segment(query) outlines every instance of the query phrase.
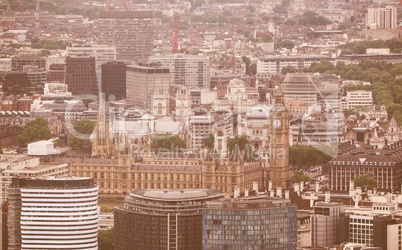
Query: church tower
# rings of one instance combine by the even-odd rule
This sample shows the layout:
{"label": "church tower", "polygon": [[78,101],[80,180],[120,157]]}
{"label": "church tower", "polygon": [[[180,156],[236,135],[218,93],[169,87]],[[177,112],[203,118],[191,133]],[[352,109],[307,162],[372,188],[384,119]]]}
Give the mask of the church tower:
{"label": "church tower", "polygon": [[274,96],[274,106],[270,112],[269,123],[270,149],[270,161],[269,178],[272,182],[274,188],[281,187],[282,189],[286,189],[286,183],[289,178],[289,113],[284,103],[284,97],[280,87],[279,87]]}
{"label": "church tower", "polygon": [[100,92],[99,97],[99,108],[96,126],[94,130],[94,136],[92,150],[92,156],[98,156],[104,158],[109,158],[111,155],[111,142],[109,136],[109,129],[108,122],[106,122],[105,101],[105,94]]}

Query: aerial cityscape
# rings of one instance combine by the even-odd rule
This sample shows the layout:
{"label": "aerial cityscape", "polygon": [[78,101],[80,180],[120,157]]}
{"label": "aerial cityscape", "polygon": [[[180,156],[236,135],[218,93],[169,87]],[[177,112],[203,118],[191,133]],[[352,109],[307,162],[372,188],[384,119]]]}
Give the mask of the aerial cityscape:
{"label": "aerial cityscape", "polygon": [[67,0],[0,0],[0,194],[1,204],[0,249],[159,250],[402,250],[402,1],[383,0]]}

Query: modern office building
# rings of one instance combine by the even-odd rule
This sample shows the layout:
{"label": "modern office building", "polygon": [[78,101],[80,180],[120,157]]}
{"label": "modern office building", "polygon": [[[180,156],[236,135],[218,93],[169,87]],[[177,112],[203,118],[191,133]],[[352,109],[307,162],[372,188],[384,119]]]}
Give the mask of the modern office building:
{"label": "modern office building", "polygon": [[366,28],[369,29],[393,29],[397,28],[397,7],[393,6],[387,6],[383,7],[371,7],[367,8],[366,19]]}
{"label": "modern office building", "polygon": [[115,62],[106,62],[101,65],[102,77],[102,93],[105,93],[106,100],[110,100],[112,99],[117,100],[126,99],[126,63],[114,61]]}
{"label": "modern office building", "polygon": [[347,209],[348,222],[347,227],[343,229],[349,232],[349,242],[364,244],[368,247],[377,247],[381,249],[399,249],[401,246],[401,240],[399,236],[401,236],[402,221],[401,220],[402,211],[398,209],[396,204],[386,203],[375,203],[370,207],[357,207],[359,208],[352,207]]}
{"label": "modern office building", "polygon": [[47,80],[47,71],[44,69],[42,69],[37,66],[28,66],[28,65],[23,67],[23,71],[25,74],[26,72],[28,77],[31,81],[31,83],[36,89],[40,90],[43,90],[44,86],[44,84]]}
{"label": "modern office building", "polygon": [[126,75],[127,81],[126,82],[127,99],[135,105],[149,110],[152,106],[152,96],[161,94],[168,95],[170,86],[169,69],[165,67],[158,67],[138,66],[128,65],[126,70]]}
{"label": "modern office building", "polygon": [[290,73],[286,75],[286,76],[281,85],[285,103],[287,103],[293,100],[300,100],[301,104],[309,106],[317,104],[318,100],[318,89],[316,86],[311,74],[301,73]]}
{"label": "modern office building", "polygon": [[98,227],[98,187],[94,186],[93,179],[85,178],[46,179],[42,178],[34,179],[20,178],[14,178],[11,185],[8,196],[9,203],[7,221],[8,249],[82,249],[93,250],[98,249],[97,235]]}
{"label": "modern office building", "polygon": [[291,66],[301,70],[305,68],[309,68],[313,63],[318,63],[322,60],[326,60],[331,62],[331,63],[335,64],[335,59],[331,58],[327,56],[317,55],[298,55],[294,56],[271,56],[260,59],[257,63],[257,74],[271,73],[280,74],[282,69],[288,66]]}
{"label": "modern office building", "polygon": [[98,43],[116,47],[117,56],[117,60],[123,60],[139,62],[146,62],[152,54],[153,48],[153,11],[100,11],[98,21]]}
{"label": "modern office building", "polygon": [[14,56],[11,60],[11,70],[14,71],[18,72],[22,72],[24,66],[39,66],[37,67],[44,70],[48,69],[46,67],[46,59],[45,57],[41,57],[37,54],[27,53],[22,53]]}
{"label": "modern office building", "polygon": [[170,80],[171,84],[185,86],[193,88],[203,88],[210,89],[210,60],[208,56],[202,55],[176,54],[172,54],[170,55],[157,55],[153,56],[150,60],[155,63],[160,63],[164,67],[169,68],[170,72]]}
{"label": "modern office building", "polygon": [[291,249],[295,250],[297,246],[297,209],[295,205],[291,205],[290,200],[277,198],[262,198],[249,196],[241,199],[208,202],[207,207],[203,210],[202,223],[203,227],[202,232],[203,246],[203,250],[243,249],[268,249],[272,250],[281,249]]}
{"label": "modern office building", "polygon": [[116,61],[116,47],[112,46],[102,45],[84,45],[82,46],[66,47],[67,56],[75,57],[84,55],[86,56],[90,56],[95,58],[95,69],[97,70],[101,70],[101,65],[108,62],[115,61]]}
{"label": "modern office building", "polygon": [[400,190],[402,182],[402,160],[399,156],[402,151],[402,142],[400,141],[385,146],[381,149],[373,148],[369,146],[363,148],[352,145],[345,145],[339,148],[337,157],[328,162],[325,168],[329,176],[329,186],[330,190],[343,191],[348,191],[350,181],[353,181],[356,176],[365,174],[371,172],[377,180],[377,189],[387,191],[396,190]]}
{"label": "modern office building", "polygon": [[28,76],[27,73],[17,72],[8,72],[3,80],[2,91],[6,93],[6,95],[32,95],[35,93],[40,93],[42,92],[40,88],[36,88],[36,86],[31,83],[31,81]]}
{"label": "modern office building", "polygon": [[207,202],[223,198],[225,194],[218,190],[210,189],[137,189],[126,197],[124,207],[115,207],[114,224],[115,231],[114,240],[114,250],[168,249],[177,249],[181,250],[190,249],[202,249],[203,214],[203,210],[206,206]]}
{"label": "modern office building", "polygon": [[214,133],[213,129],[215,121],[215,119],[210,115],[202,113],[203,114],[194,114],[190,116],[189,125],[189,129],[190,147],[195,151],[199,150],[203,147],[206,146],[204,144],[205,139],[207,138],[210,133]]}
{"label": "modern office building", "polygon": [[348,109],[352,109],[361,108],[368,109],[372,107],[373,105],[373,100],[372,91],[370,90],[350,90],[352,91],[347,91],[347,95],[341,101],[341,106],[343,110]]}
{"label": "modern office building", "polygon": [[319,202],[314,207],[314,213],[311,217],[311,246],[327,247],[331,247],[334,245],[339,244],[343,242],[347,239],[344,228],[347,219],[345,216],[345,205],[340,203],[329,203]]}
{"label": "modern office building", "polygon": [[63,83],[65,82],[66,68],[66,64],[64,63],[54,63],[49,66],[49,68],[47,77],[47,81],[52,82],[56,81],[59,82]]}
{"label": "modern office building", "polygon": [[72,57],[68,56],[66,59],[66,83],[68,86],[68,90],[74,95],[97,94],[98,90],[98,81],[96,76],[95,67],[95,57],[85,56]]}

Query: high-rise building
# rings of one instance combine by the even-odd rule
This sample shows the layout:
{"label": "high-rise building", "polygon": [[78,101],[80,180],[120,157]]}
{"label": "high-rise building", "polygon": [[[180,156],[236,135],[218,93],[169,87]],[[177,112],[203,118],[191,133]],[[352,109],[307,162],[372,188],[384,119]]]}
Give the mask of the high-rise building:
{"label": "high-rise building", "polygon": [[319,202],[314,207],[314,213],[311,217],[311,242],[312,246],[328,247],[332,247],[334,245],[342,243],[346,240],[341,234],[343,230],[344,222],[346,218],[344,215],[345,211],[345,205],[338,203],[329,203]]}
{"label": "high-rise building", "polygon": [[102,78],[102,93],[105,93],[106,100],[110,100],[109,98],[116,100],[126,99],[126,64],[123,62],[119,62],[115,61],[113,62],[109,62],[101,64]]}
{"label": "high-rise building", "polygon": [[32,95],[35,93],[42,93],[41,89],[37,89],[36,86],[31,83],[31,81],[28,76],[27,73],[14,72],[10,72],[8,73],[7,73],[3,81],[2,90],[4,92],[8,95]]}
{"label": "high-rise building", "polygon": [[163,94],[167,95],[169,90],[170,83],[169,74],[169,68],[163,68],[143,66],[137,66],[127,65],[127,81],[126,85],[127,93],[127,99],[131,101],[134,104],[138,106],[146,109],[150,109],[152,104],[152,96],[159,94]]}
{"label": "high-rise building", "polygon": [[213,201],[208,203],[206,208],[203,209],[203,215],[202,220],[203,228],[202,233],[204,250],[227,249],[268,249],[272,250],[281,249],[291,249],[295,250],[297,246],[297,210],[296,206],[291,204],[289,199],[248,197],[244,197],[238,200]]}
{"label": "high-rise building", "polygon": [[161,55],[153,56],[151,59],[152,62],[159,63],[164,67],[169,68],[170,72],[170,79],[172,84],[177,85],[185,86],[193,88],[203,88],[210,89],[210,60],[208,56],[202,55],[176,54],[171,55]]}
{"label": "high-rise building", "polygon": [[116,48],[112,46],[102,45],[86,45],[82,46],[66,47],[67,56],[70,56],[75,57],[84,55],[94,57],[95,59],[95,69],[97,70],[101,70],[101,65],[108,62],[112,61],[116,61]]}
{"label": "high-rise building", "polygon": [[282,189],[286,189],[289,178],[289,113],[284,103],[284,96],[282,93],[281,88],[279,88],[274,97],[274,107],[270,110],[269,125],[270,151],[270,164],[269,177],[272,182],[273,187],[282,187]]}
{"label": "high-rise building", "polygon": [[180,249],[178,250],[192,249],[197,250],[202,248],[202,232],[203,230],[202,209],[206,207],[207,202],[223,198],[225,194],[218,190],[210,189],[137,189],[126,198],[124,207],[119,207],[115,208],[114,223],[115,232],[114,241],[114,250],[168,249]]}
{"label": "high-rise building", "polygon": [[64,63],[54,63],[49,66],[48,74],[47,77],[47,81],[51,82],[56,81],[63,83],[65,82],[66,68],[66,64]]}
{"label": "high-rise building", "polygon": [[366,28],[369,29],[395,29],[397,26],[397,7],[393,6],[388,6],[384,7],[370,7],[367,9],[366,20]]}
{"label": "high-rise building", "polygon": [[68,85],[68,89],[73,95],[92,94],[97,94],[98,88],[97,79],[95,69],[95,57],[86,56],[72,57],[68,56],[66,59],[66,84]]}
{"label": "high-rise building", "polygon": [[125,60],[139,62],[146,62],[152,53],[153,47],[153,11],[100,11],[98,22],[98,43],[116,47],[117,56],[117,60]]}
{"label": "high-rise building", "polygon": [[22,250],[27,249],[82,249],[93,250],[98,249],[97,235],[98,227],[98,187],[94,186],[93,179],[87,178],[39,179],[14,178],[10,187],[8,197],[9,204],[8,211],[7,224],[8,236],[8,249],[18,249]]}

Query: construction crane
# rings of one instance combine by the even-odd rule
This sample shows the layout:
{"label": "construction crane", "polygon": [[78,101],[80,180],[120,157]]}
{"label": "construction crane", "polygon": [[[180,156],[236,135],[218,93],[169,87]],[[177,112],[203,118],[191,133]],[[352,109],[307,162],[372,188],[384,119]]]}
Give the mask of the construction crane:
{"label": "construction crane", "polygon": [[8,29],[11,24],[11,21],[14,20],[16,13],[17,13],[20,6],[22,2],[22,0],[19,0],[18,4],[14,12],[11,17],[10,21],[7,22],[5,18],[5,29]]}
{"label": "construction crane", "polygon": [[123,0],[123,2],[124,6],[127,11],[131,11],[131,6],[130,8],[128,0]]}
{"label": "construction crane", "polygon": [[176,54],[178,49],[178,34],[180,22],[181,13],[181,9],[177,17],[176,15],[176,11],[174,14],[174,33],[172,35],[172,50],[174,54]]}

